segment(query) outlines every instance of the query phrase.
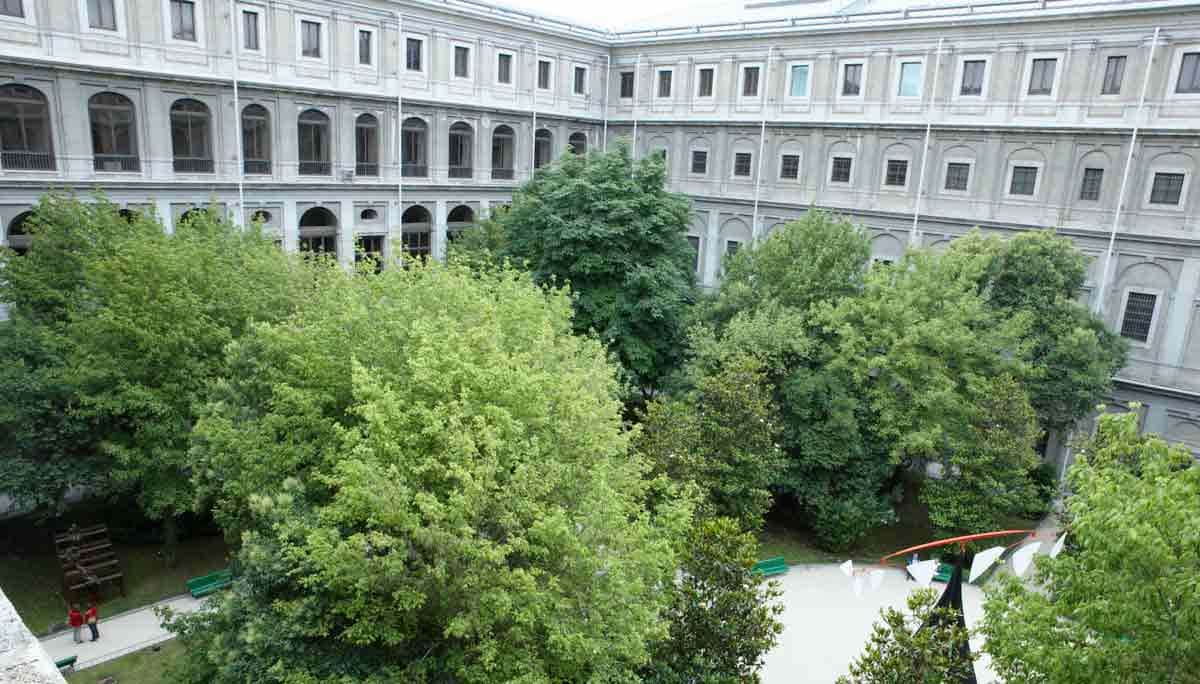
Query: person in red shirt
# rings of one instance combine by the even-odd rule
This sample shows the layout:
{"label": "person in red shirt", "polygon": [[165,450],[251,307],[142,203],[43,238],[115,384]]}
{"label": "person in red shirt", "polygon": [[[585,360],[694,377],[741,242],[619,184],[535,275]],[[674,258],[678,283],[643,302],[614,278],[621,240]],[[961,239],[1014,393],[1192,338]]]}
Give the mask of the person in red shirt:
{"label": "person in red shirt", "polygon": [[85,612],[83,616],[91,633],[91,641],[93,642],[99,639],[98,622],[98,609],[94,601],[89,603],[89,607]]}
{"label": "person in red shirt", "polygon": [[84,621],[84,616],[79,610],[79,604],[72,604],[69,609],[68,616],[68,625],[72,628],[74,643],[79,644],[83,643],[81,636],[81,632]]}

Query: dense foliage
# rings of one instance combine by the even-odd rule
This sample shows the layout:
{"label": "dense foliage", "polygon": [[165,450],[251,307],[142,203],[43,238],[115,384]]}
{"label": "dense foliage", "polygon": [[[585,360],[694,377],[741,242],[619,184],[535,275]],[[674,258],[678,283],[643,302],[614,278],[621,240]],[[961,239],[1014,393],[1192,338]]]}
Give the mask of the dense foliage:
{"label": "dense foliage", "polygon": [[1101,415],[1096,437],[1076,452],[1080,459],[1069,472],[1071,494],[1066,500],[1071,545],[1058,558],[1038,557],[1034,589],[1012,579],[1002,579],[986,600],[982,629],[994,670],[1009,684],[1081,684],[1103,681],[1155,684],[1183,684],[1200,682],[1200,513],[1200,467],[1185,448],[1168,446],[1160,437],[1139,435],[1136,411],[1120,415]]}
{"label": "dense foliage", "polygon": [[849,675],[838,678],[838,684],[959,684],[964,681],[974,681],[973,664],[960,657],[960,651],[968,639],[967,631],[958,624],[954,611],[936,606],[936,593],[931,590],[918,590],[908,596],[908,614],[890,607],[881,611],[881,621],[875,623],[863,654],[851,664]]}

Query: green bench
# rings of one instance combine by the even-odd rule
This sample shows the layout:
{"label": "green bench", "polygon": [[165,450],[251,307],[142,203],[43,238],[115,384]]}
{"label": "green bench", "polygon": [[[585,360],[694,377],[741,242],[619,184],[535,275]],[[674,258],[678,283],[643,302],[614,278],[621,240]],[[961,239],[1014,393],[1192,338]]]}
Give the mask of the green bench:
{"label": "green bench", "polygon": [[200,598],[206,596],[229,586],[232,582],[232,572],[227,568],[222,570],[199,577],[189,579],[186,583],[188,590],[194,598]]}
{"label": "green bench", "polygon": [[948,583],[953,575],[954,567],[953,565],[945,563],[940,563],[934,576],[933,581]]}
{"label": "green bench", "polygon": [[775,557],[757,562],[753,567],[753,572],[762,576],[767,577],[784,574],[788,571],[788,565],[783,557]]}
{"label": "green bench", "polygon": [[55,665],[61,673],[67,674],[75,672],[75,667],[77,660],[77,656],[71,656],[55,661]]}

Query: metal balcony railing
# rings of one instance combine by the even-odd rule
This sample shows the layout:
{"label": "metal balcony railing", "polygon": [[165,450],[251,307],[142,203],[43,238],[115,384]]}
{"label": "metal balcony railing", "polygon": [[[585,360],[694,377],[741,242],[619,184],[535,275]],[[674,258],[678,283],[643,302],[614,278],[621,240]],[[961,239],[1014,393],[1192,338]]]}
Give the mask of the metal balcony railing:
{"label": "metal balcony railing", "polygon": [[365,176],[374,177],[379,175],[379,163],[374,163],[361,162],[357,163],[355,172],[357,176]]}
{"label": "metal balcony railing", "polygon": [[450,165],[448,171],[448,177],[451,178],[470,179],[473,175],[473,166],[461,166]]}
{"label": "metal balcony railing", "polygon": [[426,164],[408,163],[404,163],[402,166],[402,177],[428,177],[428,167]]}
{"label": "metal balcony railing", "polygon": [[212,159],[198,158],[188,158],[176,157],[174,160],[174,171],[178,173],[212,173],[214,170],[214,163]]}
{"label": "metal balcony railing", "polygon": [[25,170],[52,171],[56,169],[54,154],[47,152],[3,151],[0,155],[0,167],[10,170]]}
{"label": "metal balcony railing", "polygon": [[492,168],[492,180],[511,180],[516,176],[513,168]]}
{"label": "metal balcony railing", "polygon": [[94,154],[94,170],[102,172],[136,172],[140,171],[140,159],[135,155],[105,154]]}
{"label": "metal balcony railing", "polygon": [[325,161],[299,161],[299,171],[300,175],[330,175],[332,171],[332,166],[331,162]]}
{"label": "metal balcony railing", "polygon": [[244,159],[244,173],[252,175],[267,175],[271,173],[271,160],[267,159]]}

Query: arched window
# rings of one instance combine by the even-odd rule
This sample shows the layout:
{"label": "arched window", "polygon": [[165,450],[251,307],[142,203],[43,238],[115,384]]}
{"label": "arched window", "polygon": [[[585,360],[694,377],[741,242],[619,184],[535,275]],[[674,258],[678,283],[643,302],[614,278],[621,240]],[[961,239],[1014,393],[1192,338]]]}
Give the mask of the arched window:
{"label": "arched window", "polygon": [[473,157],[472,153],[473,139],[473,130],[470,125],[463,122],[457,122],[449,128],[449,147],[448,151],[449,165],[448,174],[450,178],[471,178],[473,174]]}
{"label": "arched window", "polygon": [[31,242],[31,238],[25,225],[28,220],[33,216],[33,212],[27,211],[18,215],[9,223],[6,234],[7,246],[19,255],[23,255],[28,252]]}
{"label": "arched window", "polygon": [[587,135],[581,132],[576,132],[571,135],[568,140],[568,144],[573,154],[582,155],[587,153]]}
{"label": "arched window", "polygon": [[18,84],[11,84],[0,87],[0,166],[6,169],[51,171],[56,168],[52,145],[48,103],[45,96],[38,89]]}
{"label": "arched window", "polygon": [[356,121],[356,176],[379,176],[379,126],[377,118],[370,114],[361,114]]}
{"label": "arched window", "polygon": [[452,241],[457,238],[462,231],[474,224],[474,212],[471,206],[465,205],[458,205],[451,210],[447,217],[447,237],[448,241]]}
{"label": "arched window", "polygon": [[92,96],[89,101],[89,114],[91,129],[94,165],[96,171],[135,172],[140,170],[137,141],[135,111],[132,102],[126,97],[117,93],[103,92]]}
{"label": "arched window", "polygon": [[493,131],[492,152],[492,179],[497,180],[509,180],[514,178],[514,170],[515,166],[514,157],[514,132],[512,128],[506,125],[500,125]]}
{"label": "arched window", "polygon": [[316,109],[309,109],[302,113],[298,120],[298,146],[299,174],[304,175],[330,175],[332,171],[331,156],[330,121],[328,116]]}
{"label": "arched window", "polygon": [[180,99],[172,105],[170,114],[174,164],[174,171],[180,173],[212,173],[214,168],[210,130],[211,118],[208,107],[201,102],[191,99]]}
{"label": "arched window", "polygon": [[270,129],[270,114],[266,108],[257,104],[251,104],[243,109],[242,116],[242,138],[244,174],[270,174],[272,169]]}
{"label": "arched window", "polygon": [[428,210],[418,205],[409,208],[402,214],[402,243],[405,254],[425,260],[431,254],[431,216]]}
{"label": "arched window", "polygon": [[428,173],[427,132],[427,125],[421,118],[411,117],[403,121],[402,130],[402,175],[406,177],[426,177]]}
{"label": "arched window", "polygon": [[314,207],[309,209],[301,216],[299,230],[301,252],[330,254],[336,256],[337,252],[337,235],[338,223],[336,218],[331,211],[323,207]]}
{"label": "arched window", "polygon": [[534,157],[534,168],[539,168],[551,162],[553,155],[553,137],[551,132],[546,129],[538,129],[535,134]]}

